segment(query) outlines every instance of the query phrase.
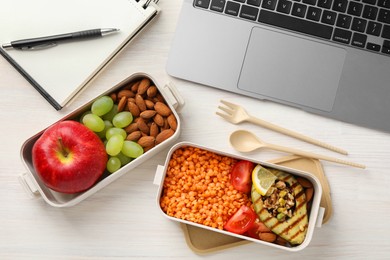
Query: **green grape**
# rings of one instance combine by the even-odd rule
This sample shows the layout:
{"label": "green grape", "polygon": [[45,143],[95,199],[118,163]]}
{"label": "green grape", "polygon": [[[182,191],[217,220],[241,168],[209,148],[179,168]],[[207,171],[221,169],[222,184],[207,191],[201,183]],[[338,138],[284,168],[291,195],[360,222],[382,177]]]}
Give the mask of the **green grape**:
{"label": "green grape", "polygon": [[120,158],[118,159],[122,162],[121,163],[122,166],[127,164],[132,161],[132,158],[129,157],[125,155],[121,152],[115,157]]}
{"label": "green grape", "polygon": [[133,117],[131,113],[128,111],[122,111],[115,115],[112,121],[112,122],[114,126],[119,128],[123,128],[127,126],[133,121]]}
{"label": "green grape", "polygon": [[121,162],[119,158],[117,157],[110,157],[107,162],[107,163],[106,167],[109,172],[112,173],[118,170],[121,166]]}
{"label": "green grape", "polygon": [[124,137],[123,138],[124,140],[127,136],[127,134],[125,130],[121,128],[113,127],[109,129],[108,129],[105,136],[107,138],[105,139],[110,139],[113,135],[118,134],[119,134]]}
{"label": "green grape", "polygon": [[115,156],[119,154],[121,151],[122,147],[124,143],[124,139],[122,135],[118,134],[114,134],[110,139],[109,138],[106,144],[106,150],[107,154],[111,156]]}
{"label": "green grape", "polygon": [[83,124],[89,128],[91,130],[95,132],[100,132],[104,130],[105,126],[105,124],[103,120],[98,116],[94,114],[86,114],[83,118],[82,120]]}
{"label": "green grape", "polygon": [[102,116],[103,119],[106,120],[112,121],[114,116],[118,113],[118,107],[115,103],[112,108],[109,112]]}
{"label": "green grape", "polygon": [[131,158],[136,158],[143,154],[143,148],[137,143],[133,141],[126,140],[123,144],[122,150],[121,150],[123,154]]}
{"label": "green grape", "polygon": [[85,115],[93,113],[89,110],[85,111],[81,116],[80,115],[79,122],[82,123],[84,122],[82,121]]}
{"label": "green grape", "polygon": [[100,116],[107,114],[113,107],[114,102],[113,101],[111,97],[107,96],[103,96],[99,98],[92,103],[91,110],[93,114]]}
{"label": "green grape", "polygon": [[110,122],[112,121],[104,120],[105,128],[104,127],[103,131],[98,132],[97,134],[101,139],[106,138],[106,134],[107,130],[113,127],[112,123]]}

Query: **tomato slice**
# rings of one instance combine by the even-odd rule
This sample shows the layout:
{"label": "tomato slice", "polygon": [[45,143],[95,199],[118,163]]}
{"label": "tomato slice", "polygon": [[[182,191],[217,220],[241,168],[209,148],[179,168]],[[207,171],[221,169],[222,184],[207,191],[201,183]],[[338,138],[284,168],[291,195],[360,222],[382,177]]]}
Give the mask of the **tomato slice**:
{"label": "tomato slice", "polygon": [[231,177],[231,182],[234,188],[239,191],[246,193],[248,193],[251,191],[252,183],[252,172],[255,166],[254,163],[244,160],[240,160],[242,161],[239,161],[234,164],[230,173]]}
{"label": "tomato slice", "polygon": [[243,205],[226,223],[224,226],[224,229],[231,232],[238,234],[242,234],[249,230],[253,225],[257,217],[257,216],[253,209],[245,205]]}

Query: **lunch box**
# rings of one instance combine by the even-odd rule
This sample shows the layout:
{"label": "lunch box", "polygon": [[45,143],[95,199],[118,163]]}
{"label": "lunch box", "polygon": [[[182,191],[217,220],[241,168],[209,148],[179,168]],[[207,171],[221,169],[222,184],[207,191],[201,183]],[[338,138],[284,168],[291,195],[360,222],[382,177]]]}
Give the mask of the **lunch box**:
{"label": "lunch box", "polygon": [[[325,209],[320,205],[322,194],[322,187],[318,178],[312,174],[307,172],[272,163],[259,161],[247,158],[237,155],[230,154],[189,142],[180,142],[173,146],[169,151],[164,165],[158,165],[153,183],[159,186],[156,198],[157,205],[163,215],[168,219],[180,223],[182,226],[193,227],[193,229],[184,229],[188,231],[200,231],[201,229],[205,230],[204,235],[211,231],[217,232],[221,235],[225,235],[229,236],[245,241],[245,240],[281,249],[288,251],[295,252],[299,251],[307,247],[311,240],[316,227],[321,227]],[[161,197],[163,193],[163,186],[166,176],[168,170],[168,166],[174,152],[179,149],[187,147],[198,148],[209,152],[239,160],[249,160],[255,164],[259,164],[267,168],[274,168],[291,174],[298,177],[304,177],[312,183],[314,190],[314,194],[312,199],[310,208],[307,213],[309,217],[307,231],[306,235],[302,243],[296,246],[288,246],[267,242],[244,235],[237,234],[224,230],[215,228],[201,224],[186,220],[170,216],[163,211],[160,204]]]}
{"label": "lunch box", "polygon": [[180,119],[177,113],[185,103],[174,85],[170,82],[163,86],[160,86],[157,81],[147,74],[143,73],[136,73],[123,80],[107,91],[69,114],[57,122],[69,119],[75,119],[82,115],[85,111],[89,110],[93,102],[98,98],[105,95],[109,95],[127,85],[143,78],[148,78],[155,85],[169,107],[176,119],[177,123],[177,127],[174,134],[161,143],[152,148],[111,174],[104,173],[104,178],[100,179],[97,183],[86,191],[74,194],[65,194],[54,191],[45,186],[35,171],[33,166],[32,157],[32,148],[35,142],[47,128],[43,130],[26,140],[21,147],[21,159],[27,170],[27,171],[18,177],[22,185],[29,194],[35,197],[40,195],[49,205],[56,207],[66,207],[73,206],[82,201],[128,172],[164,149],[173,144],[180,134],[181,126]]}

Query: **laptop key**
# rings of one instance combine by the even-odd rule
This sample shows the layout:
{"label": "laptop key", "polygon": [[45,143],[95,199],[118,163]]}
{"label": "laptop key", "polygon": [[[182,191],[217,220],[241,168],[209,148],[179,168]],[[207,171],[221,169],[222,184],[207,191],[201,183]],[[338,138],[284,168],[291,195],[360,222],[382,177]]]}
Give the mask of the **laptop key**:
{"label": "laptop key", "polygon": [[209,7],[210,1],[211,0],[195,0],[195,6],[203,8],[207,8],[206,9]]}
{"label": "laptop key", "polygon": [[353,18],[353,20],[351,28],[352,30],[360,32],[364,32],[366,28],[367,22],[368,21],[360,18],[355,18],[357,17]]}
{"label": "laptop key", "polygon": [[243,5],[241,9],[240,15],[238,15],[242,18],[248,19],[251,20],[256,21],[257,16],[259,11],[258,8],[252,7],[247,5]]}
{"label": "laptop key", "polygon": [[390,54],[390,41],[386,40],[384,40],[382,48],[382,53],[389,54]]}
{"label": "laptop key", "polygon": [[379,36],[382,28],[382,24],[376,22],[370,21],[369,20],[366,33],[371,35],[378,36]]}
{"label": "laptop key", "polygon": [[379,52],[381,48],[381,46],[377,44],[368,42],[366,48],[369,50],[375,51]]}
{"label": "laptop key", "polygon": [[271,10],[274,10],[276,6],[277,2],[277,0],[264,0],[262,5],[262,9],[263,8]]}
{"label": "laptop key", "polygon": [[260,12],[258,22],[264,23],[280,27],[298,32],[307,34],[326,39],[330,39],[332,34],[333,28],[330,26],[304,20],[290,16],[268,11],[269,10],[261,9]]}
{"label": "laptop key", "polygon": [[212,0],[210,7],[211,10],[219,12],[222,12],[224,8],[225,4],[225,0]]}
{"label": "laptop key", "polygon": [[292,11],[292,15],[303,18],[304,17],[306,12],[307,6],[299,3],[294,3]]}
{"label": "laptop key", "polygon": [[277,11],[282,13],[289,14],[291,9],[292,3],[291,1],[285,0],[279,0],[277,8]]}
{"label": "laptop key", "polygon": [[227,1],[225,12],[227,14],[235,16],[238,16],[240,7],[240,4],[233,2],[229,1],[228,3]]}
{"label": "laptop key", "polygon": [[247,4],[249,5],[260,6],[261,0],[247,0]]}
{"label": "laptop key", "polygon": [[323,23],[331,25],[334,25],[336,20],[337,14],[337,13],[332,11],[326,10],[324,10],[321,21]]}
{"label": "laptop key", "polygon": [[322,10],[319,8],[314,7],[310,6],[308,10],[306,18],[310,20],[317,21],[321,20],[320,19]]}
{"label": "laptop key", "polygon": [[351,39],[352,33],[353,32],[345,30],[337,28],[336,28],[334,32],[333,39],[335,41],[342,43],[349,44]]}
{"label": "laptop key", "polygon": [[383,38],[390,39],[390,26],[386,25],[384,25],[382,33],[382,35],[381,35]]}
{"label": "laptop key", "polygon": [[364,48],[366,44],[367,39],[367,35],[362,34],[358,33],[354,33],[353,35],[351,44],[354,46],[361,47],[359,48]]}
{"label": "laptop key", "polygon": [[330,9],[332,4],[332,0],[318,0],[317,6],[323,8]]}

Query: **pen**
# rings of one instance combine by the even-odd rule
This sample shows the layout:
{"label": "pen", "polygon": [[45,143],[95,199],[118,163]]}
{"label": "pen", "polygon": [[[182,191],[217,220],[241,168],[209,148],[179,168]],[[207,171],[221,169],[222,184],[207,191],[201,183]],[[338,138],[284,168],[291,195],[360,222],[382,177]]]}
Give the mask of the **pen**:
{"label": "pen", "polygon": [[119,31],[119,29],[109,28],[104,29],[94,29],[75,32],[56,35],[27,39],[18,40],[7,43],[2,45],[3,49],[8,49],[12,48],[22,50],[27,50],[38,49],[55,46],[58,42],[74,41],[78,41],[80,40],[96,38],[108,35]]}

